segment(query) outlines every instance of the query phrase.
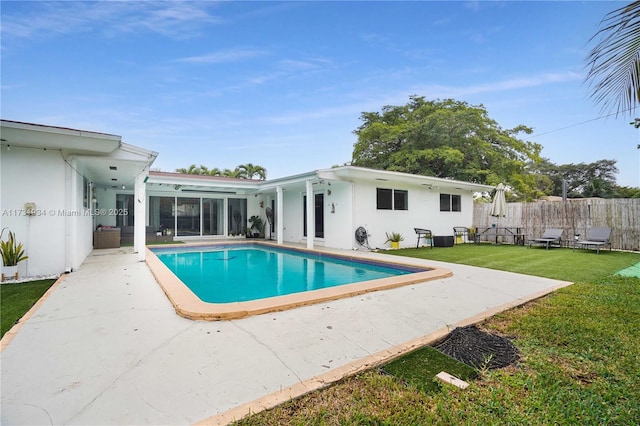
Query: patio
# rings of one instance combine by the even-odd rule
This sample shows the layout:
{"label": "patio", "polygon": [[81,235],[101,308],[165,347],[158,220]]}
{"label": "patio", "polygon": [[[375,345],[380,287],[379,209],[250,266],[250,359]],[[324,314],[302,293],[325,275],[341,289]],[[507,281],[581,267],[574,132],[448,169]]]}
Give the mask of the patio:
{"label": "patio", "polygon": [[179,317],[144,263],[140,263],[130,249],[93,250],[79,271],[66,276],[39,309],[23,326],[2,353],[2,424],[188,424],[206,420],[212,424],[222,424],[258,407],[272,404],[324,384],[442,335],[452,326],[470,323],[568,284],[560,281],[447,263],[414,259],[410,262],[446,267],[454,271],[452,277],[245,319],[215,322],[193,321]]}

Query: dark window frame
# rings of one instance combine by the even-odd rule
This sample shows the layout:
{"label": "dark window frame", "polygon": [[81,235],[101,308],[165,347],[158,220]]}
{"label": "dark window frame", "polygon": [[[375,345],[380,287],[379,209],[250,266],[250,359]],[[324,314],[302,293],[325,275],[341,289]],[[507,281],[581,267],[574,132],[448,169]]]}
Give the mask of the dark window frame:
{"label": "dark window frame", "polygon": [[393,210],[393,189],[383,188],[376,188],[376,206],[377,210]]}
{"label": "dark window frame", "polygon": [[376,210],[393,210],[408,211],[408,190],[404,190],[385,188],[376,188]]}
{"label": "dark window frame", "polygon": [[462,212],[462,202],[461,195],[457,194],[452,194],[440,193],[440,212]]}
{"label": "dark window frame", "polygon": [[408,210],[408,190],[394,190],[393,201],[393,206],[394,210]]}

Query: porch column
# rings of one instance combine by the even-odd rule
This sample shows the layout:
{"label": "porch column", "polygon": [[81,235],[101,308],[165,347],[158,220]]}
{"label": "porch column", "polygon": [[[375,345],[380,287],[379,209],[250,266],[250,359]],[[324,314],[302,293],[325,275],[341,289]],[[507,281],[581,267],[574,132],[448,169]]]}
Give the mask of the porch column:
{"label": "porch column", "polygon": [[[65,169],[65,210],[70,212],[79,207],[77,197],[78,185],[76,172],[77,166],[77,160],[75,156],[67,157],[67,165]],[[76,268],[76,246],[78,242],[76,238],[76,217],[72,215],[65,215],[64,219],[65,235],[65,272],[73,272]],[[93,228],[90,235],[93,236]]]}
{"label": "porch column", "polygon": [[146,218],[147,214],[146,201],[146,184],[145,182],[148,175],[148,167],[147,167],[135,178],[134,196],[134,210],[135,214],[134,219],[134,251],[137,252],[139,261],[144,261],[146,256]]}
{"label": "porch column", "polygon": [[306,180],[306,215],[307,225],[306,229],[307,237],[307,249],[313,249],[314,245],[315,229],[315,220],[314,222],[315,215],[314,206],[315,206],[313,190],[313,186],[311,180]]}
{"label": "porch column", "polygon": [[275,220],[276,222],[277,242],[278,246],[283,244],[284,224],[283,215],[284,217],[283,210],[283,188],[280,186],[276,186],[276,216]]}

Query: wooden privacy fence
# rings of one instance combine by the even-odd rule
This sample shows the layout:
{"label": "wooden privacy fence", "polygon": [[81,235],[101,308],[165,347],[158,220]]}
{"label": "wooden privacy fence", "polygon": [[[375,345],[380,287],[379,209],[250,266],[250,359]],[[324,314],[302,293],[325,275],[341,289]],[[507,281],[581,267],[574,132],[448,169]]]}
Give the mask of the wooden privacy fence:
{"label": "wooden privacy fence", "polygon": [[587,230],[592,227],[608,227],[612,229],[611,237],[612,249],[640,251],[640,199],[569,199],[565,202],[561,201],[543,201],[520,203],[507,203],[507,215],[500,218],[489,216],[491,203],[474,204],[474,218],[473,227],[490,227],[494,224],[498,226],[521,227],[526,235],[525,240],[540,237],[547,228],[560,228],[564,230],[563,240],[573,239],[577,233],[585,238]]}

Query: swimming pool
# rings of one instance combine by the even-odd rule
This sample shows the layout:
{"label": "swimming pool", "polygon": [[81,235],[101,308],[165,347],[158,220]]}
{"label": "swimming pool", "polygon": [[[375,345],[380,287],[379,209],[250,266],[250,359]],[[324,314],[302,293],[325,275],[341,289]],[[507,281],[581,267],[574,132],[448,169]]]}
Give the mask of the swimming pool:
{"label": "swimming pool", "polygon": [[403,264],[375,258],[375,254],[367,253],[340,254],[294,248],[284,248],[268,243],[222,243],[216,244],[147,248],[146,263],[179,315],[192,319],[216,320],[237,318],[311,304],[450,276],[451,272],[446,269],[429,267],[416,258]]}
{"label": "swimming pool", "polygon": [[268,247],[238,245],[224,248],[216,247],[164,250],[157,250],[156,255],[176,276],[204,302],[219,303],[240,302],[290,294],[347,284],[391,277],[425,271],[421,268],[344,259],[332,256]]}

